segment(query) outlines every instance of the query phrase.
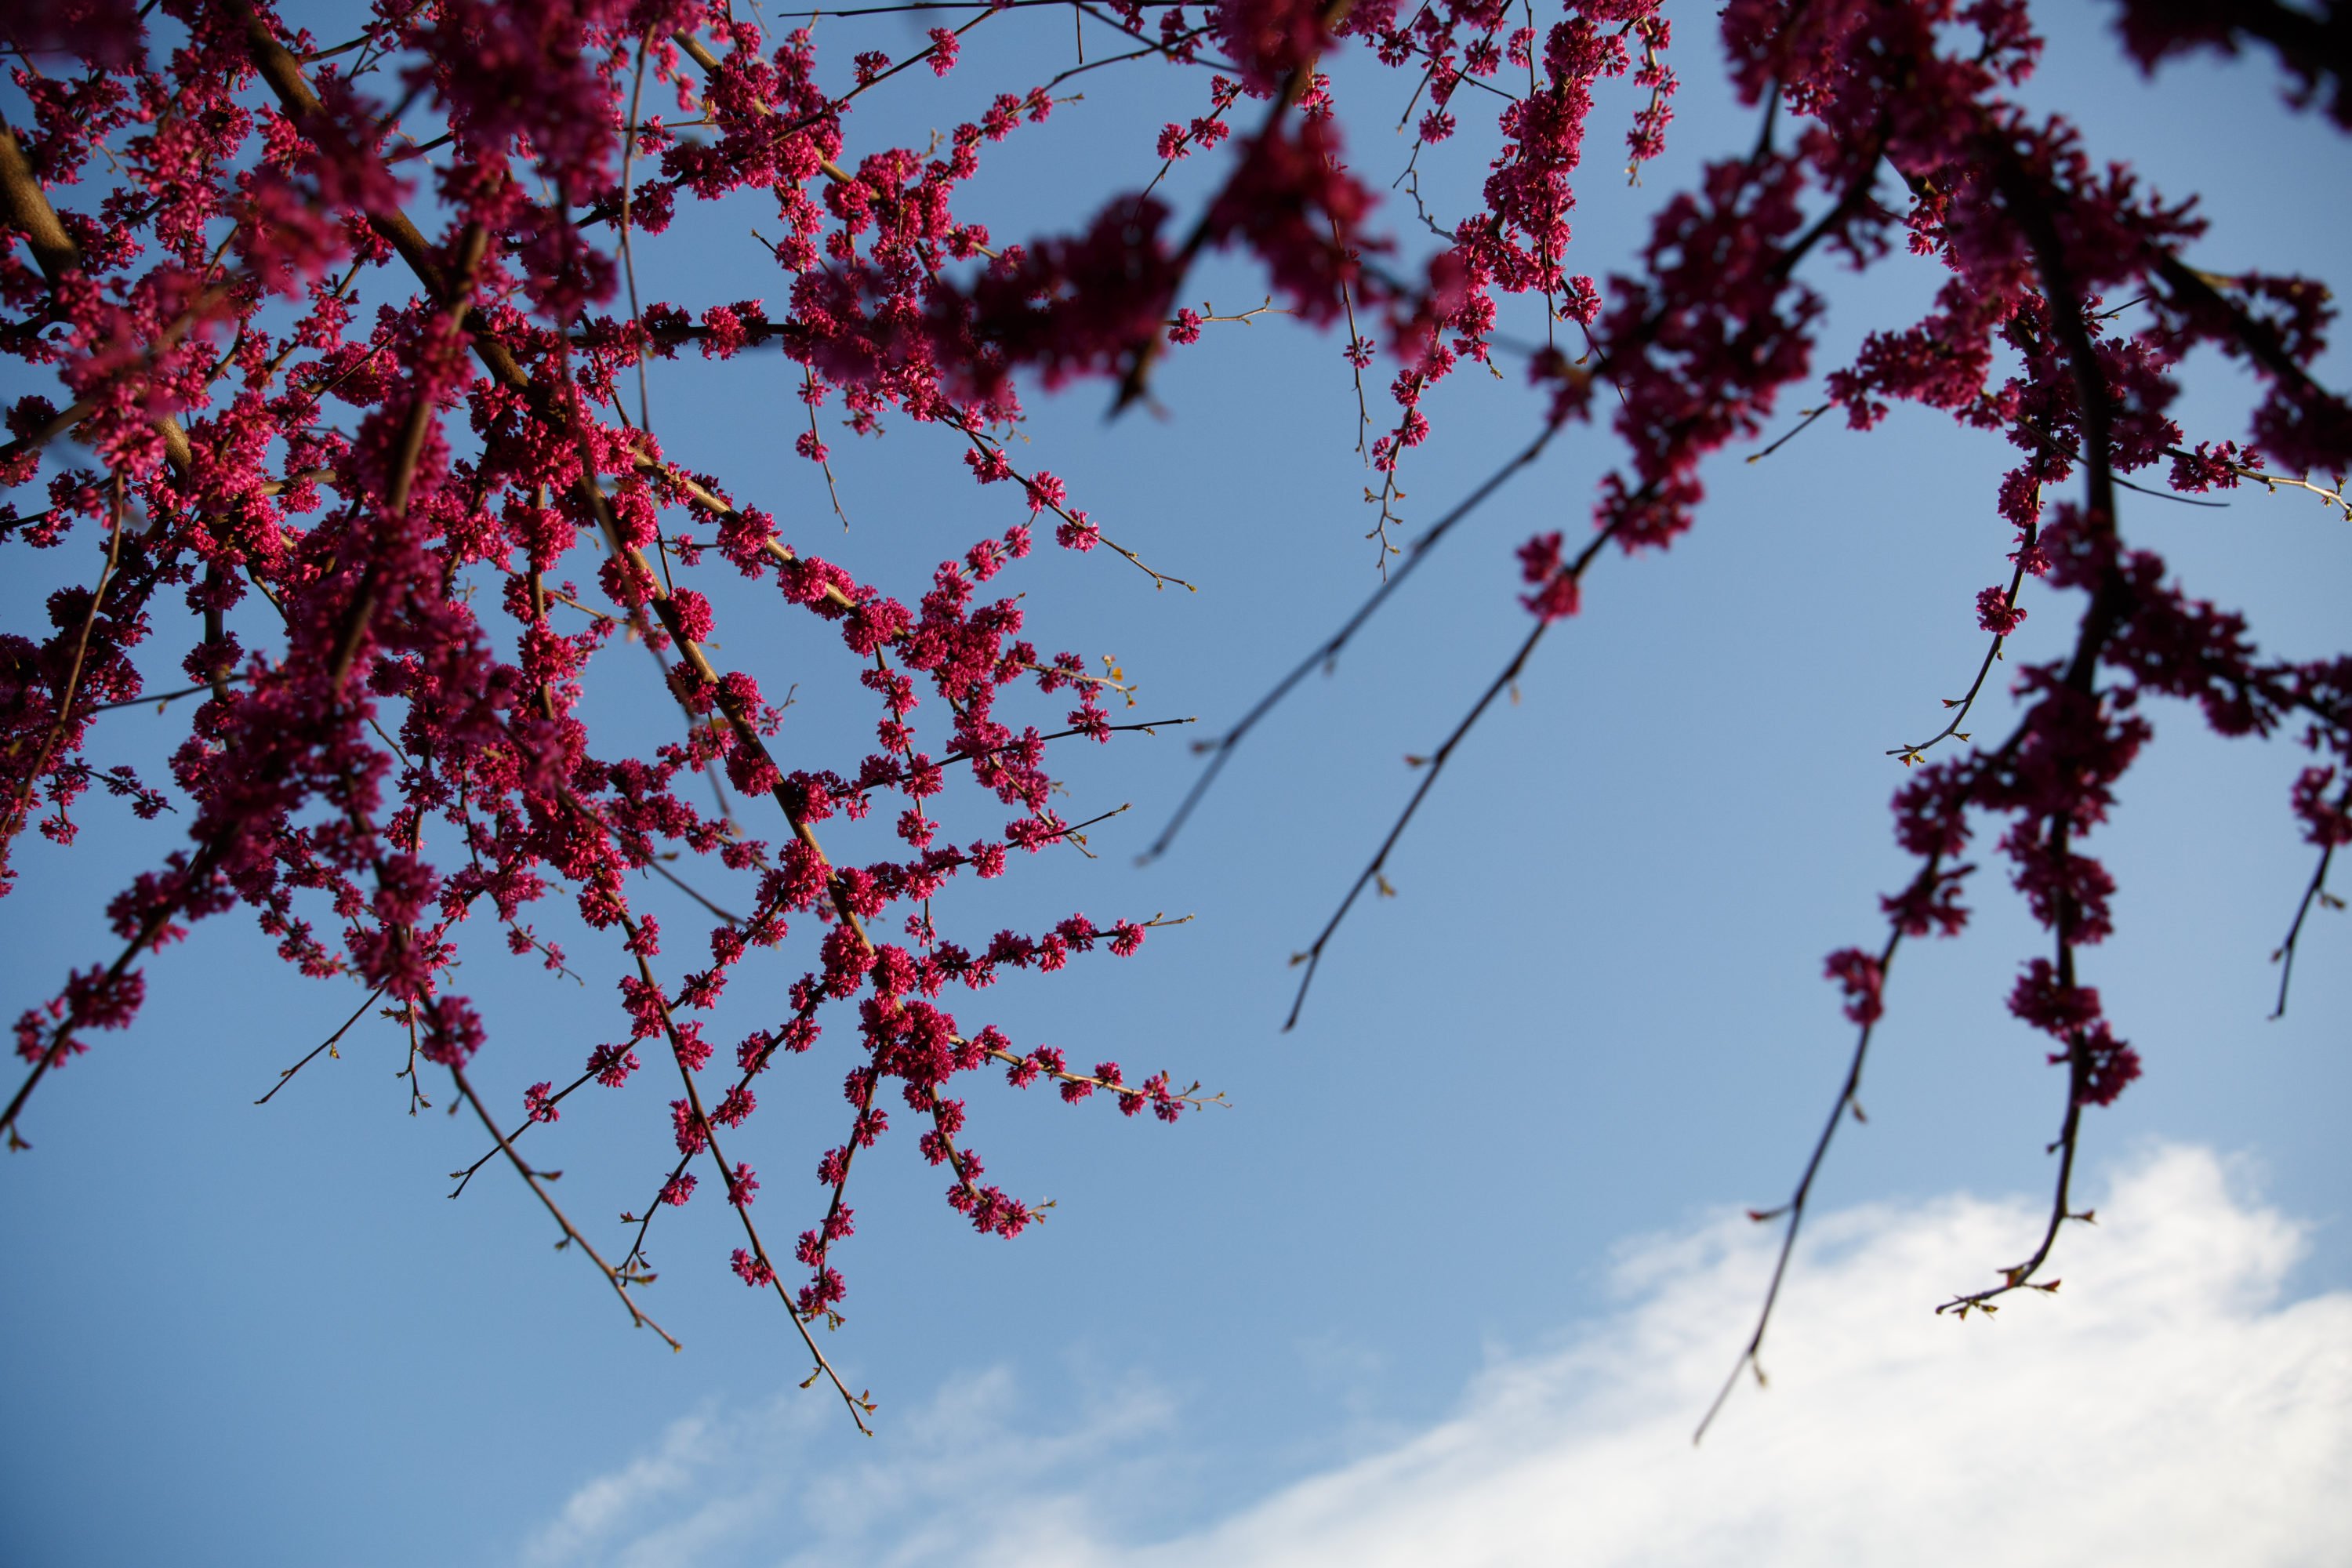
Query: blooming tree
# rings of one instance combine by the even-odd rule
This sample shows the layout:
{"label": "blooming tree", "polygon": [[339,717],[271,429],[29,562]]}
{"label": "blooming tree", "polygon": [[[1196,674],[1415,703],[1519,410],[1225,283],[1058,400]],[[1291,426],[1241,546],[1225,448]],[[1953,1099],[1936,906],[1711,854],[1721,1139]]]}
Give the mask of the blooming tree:
{"label": "blooming tree", "polygon": [[[405,1036],[412,1109],[446,1088],[484,1128],[483,1159],[510,1167],[642,1326],[650,1227],[703,1188],[740,1219],[733,1270],[779,1304],[861,1425],[871,1403],[834,1376],[813,1329],[839,1319],[852,1166],[903,1117],[975,1229],[1012,1237],[1034,1212],[992,1182],[967,1134],[966,1086],[978,1072],[1175,1122],[1200,1089],[1027,1045],[977,996],[1000,973],[1132,954],[1159,918],[967,931],[953,895],[1087,829],[1055,809],[1054,749],[1152,727],[1111,721],[1121,679],[1031,637],[1052,616],[1004,594],[1041,540],[1180,588],[1046,469],[1013,461],[1023,392],[1094,378],[1123,409],[1220,321],[1180,303],[1207,252],[1253,258],[1280,309],[1329,331],[1357,382],[1382,576],[1365,605],[1230,730],[1153,853],[1164,850],[1236,745],[1504,482],[1575,428],[1617,454],[1588,517],[1526,539],[1495,613],[1523,619],[1518,647],[1422,769],[1398,820],[1300,962],[1299,995],[1465,735],[1580,602],[1602,555],[1664,551],[1699,518],[1708,457],[1763,433],[1784,389],[1812,375],[1831,279],[1905,250],[1944,269],[1928,315],[1873,329],[1816,409],[1868,430],[1906,400],[2009,438],[2017,458],[1990,497],[2015,545],[1976,600],[1983,661],[1941,731],[1903,749],[1896,837],[1916,863],[1872,940],[1826,960],[1856,1037],[1849,1072],[1780,1219],[1783,1270],[1906,941],[1959,932],[1979,834],[2047,935],[2009,997],[2065,1080],[2048,1227],[1998,1286],[1947,1303],[1963,1316],[2049,1280],[2084,1110],[2111,1102],[2142,1070],[2080,966],[2110,928],[2112,881],[2088,847],[2163,695],[2194,701],[2221,735],[2287,733],[2313,752],[2288,803],[2317,861],[2281,951],[2282,980],[2352,820],[2352,658],[2282,661],[2117,531],[2118,489],[2302,488],[2343,510],[2352,407],[2308,374],[2332,312],[2316,282],[2191,266],[2200,217],[2012,100],[2042,49],[2022,0],[1731,0],[1719,28],[1755,138],[1659,204],[1634,267],[1601,281],[1575,271],[1569,217],[1590,134],[1614,147],[1603,176],[1640,175],[1673,123],[1676,35],[1660,0],[914,0],[828,15],[937,14],[920,49],[821,55],[814,35],[702,0],[382,0],[343,37],[247,0],[16,0],[5,19],[14,90],[0,137],[0,342],[40,385],[8,400],[0,534],[10,550],[79,552],[89,577],[0,644],[0,858],[30,828],[63,845],[105,813],[178,814],[185,841],[108,906],[120,946],[33,1000],[16,1024],[23,1077],[0,1116],[14,1148],[76,1057],[141,1014],[143,955],[242,907],[303,974],[348,980]],[[832,476],[819,411],[948,440],[1008,516],[915,584],[866,583],[815,554],[740,484],[668,457],[643,402],[648,362],[753,354],[790,363],[808,414],[797,455]],[[1199,111],[1133,151],[1138,187],[1034,238],[993,234],[964,195],[993,147],[1053,114],[1064,82],[1095,69],[1171,72]],[[453,966],[485,940],[557,970],[573,962],[531,920],[553,898],[613,941],[620,1011],[574,1077],[495,1107],[467,1075],[488,1038]],[[2294,100],[2352,129],[2347,10],[2217,0],[2122,0],[2122,43],[2144,67],[2195,48],[2274,54]],[[793,755],[775,673],[721,668],[717,629],[775,600],[838,631],[876,726],[862,756]],[[1524,383],[1530,437],[1507,466],[1407,542],[1400,476],[1431,433],[1431,393],[1468,363]],[[559,1206],[536,1159],[572,1096],[625,1089],[646,1070],[645,1200],[604,1240]],[[761,1179],[735,1147],[772,1070],[844,1072],[843,1132],[795,1193],[808,1217],[787,1245],[753,1219]],[[767,296],[684,304],[639,299],[635,261],[695,205],[743,196],[766,210]],[[1055,20],[1033,72],[927,149],[858,145],[862,107],[955,73],[966,35]],[[1349,160],[1335,68],[1407,100],[1406,217]],[[2264,392],[2248,433],[2184,432],[2168,416],[2183,356],[2206,344],[2251,366]],[[2071,651],[2018,672],[2014,727],[1979,742],[1965,728],[2007,639],[2029,613],[2077,615]],[[185,718],[168,780],[84,761],[108,710],[161,701]],[[650,655],[680,717],[644,734],[590,719],[600,677]],[[1488,174],[1477,191],[1423,190],[1421,149],[1478,137]],[[668,931],[630,892],[646,869],[677,884],[702,929]],[[728,988],[757,994],[770,1021],[734,1041],[705,1037]],[[1180,218],[1161,178],[1187,159],[1217,160],[1213,192]],[[896,843],[861,864],[825,847],[878,809]],[[1003,826],[960,844],[942,826],[961,795]],[[1630,110],[1596,127],[1596,90],[1616,80]]]}

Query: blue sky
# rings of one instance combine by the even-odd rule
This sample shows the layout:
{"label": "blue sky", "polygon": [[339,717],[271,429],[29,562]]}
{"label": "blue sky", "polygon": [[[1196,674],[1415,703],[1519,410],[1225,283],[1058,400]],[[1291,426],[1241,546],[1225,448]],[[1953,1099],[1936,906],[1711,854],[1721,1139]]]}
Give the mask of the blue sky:
{"label": "blue sky", "polygon": [[[2003,573],[2008,534],[1990,509],[2007,448],[1899,410],[1869,437],[1822,422],[1768,461],[1717,461],[1701,525],[1663,557],[1608,559],[1528,673],[1460,755],[1390,870],[1401,896],[1360,906],[1325,964],[1304,1020],[1278,1034],[1295,976],[1285,962],[1318,927],[1412,785],[1402,758],[1428,751],[1506,657],[1522,625],[1509,549],[1538,527],[1575,535],[1609,442],[1576,432],[1464,529],[1328,679],[1312,679],[1240,755],[1171,856],[1135,857],[1196,766],[1185,731],[1064,755],[1074,815],[1135,805],[1093,840],[961,897],[953,917],[980,935],[1083,910],[1098,920],[1182,913],[1137,956],[987,993],[983,1014],[1025,1042],[1224,1091],[1233,1107],[1168,1128],[982,1088],[971,1138],[1016,1194],[1058,1200],[1049,1222],[1012,1243],[977,1237],[940,1202],[936,1172],[887,1142],[859,1175],[847,1326],[827,1343],[881,1403],[877,1436],[795,1384],[806,1372],[773,1301],[734,1281],[719,1205],[688,1208],[655,1252],[676,1356],[626,1321],[525,1194],[487,1170],[460,1202],[443,1174],[481,1152],[468,1122],[410,1116],[389,1032],[360,1031],[264,1109],[250,1102],[357,1005],[347,990],[299,982],[238,917],[151,964],[137,1028],[45,1082],[14,1159],[5,1236],[16,1265],[0,1322],[18,1348],[0,1435],[10,1552],[28,1562],[455,1563],[1935,1560],[1917,1531],[2153,1561],[2323,1561],[2348,1545],[2323,1479],[2352,1457],[2346,925],[2315,916],[2287,1017],[2265,961],[2311,868],[2284,807],[2301,753],[2222,744],[2180,709],[2096,839],[2122,885],[2116,933],[2088,966],[2147,1074],[2087,1120],[2101,1227],[2068,1237],[2055,1300],[2021,1302],[1988,1328],[1932,1320],[2030,1247],[2063,1089],[2001,1004],[2016,965],[2042,945],[1996,875],[1979,877],[1970,932],[1905,952],[1856,1127],[1848,1127],[1774,1342],[1772,1391],[1744,1391],[1696,1454],[1686,1438],[1761,1289],[1763,1238],[1726,1216],[1784,1196],[1850,1047],[1822,957],[1874,938],[1876,898],[1904,875],[1885,810],[1899,773],[1884,751],[1930,725],[1973,669],[1975,591]],[[1201,586],[1165,593],[1103,553],[1043,552],[1019,570],[1038,640],[1111,656],[1140,682],[1135,718],[1238,713],[1372,583],[1347,369],[1331,341],[1277,320],[1212,329],[1157,384],[1165,415],[1104,423],[1104,389],[1033,397],[1028,461],[1155,563]],[[2034,102],[2064,104],[2102,154],[2203,195],[2215,228],[2191,259],[2326,277],[2346,246],[2342,142],[2280,105],[2265,63],[2178,66],[2143,83],[2094,25],[2105,8],[2059,8]],[[790,449],[801,411],[782,365],[667,367],[651,390],[668,445],[784,518],[786,535],[910,593],[932,563],[1022,514],[966,479],[952,442],[903,423],[873,443],[835,440],[846,532]],[[2225,511],[2129,497],[2126,531],[2299,657],[2344,647],[2352,530],[2307,497],[2234,496]],[[1151,76],[1091,73],[1046,126],[1024,130],[968,198],[1001,237],[1063,226],[1146,177],[1161,121],[1192,110]],[[492,943],[463,971],[494,1044],[477,1078],[506,1107],[614,1034],[614,949],[568,939],[585,988],[504,958]],[[172,831],[109,819],[64,853],[27,843],[19,890],[0,905],[12,1006],[104,948],[102,904]],[[1701,157],[1746,144],[1753,126],[1719,100],[1711,13],[1676,16],[1686,86],[1668,153],[1639,191],[1608,174],[1631,94],[1606,96],[1577,220],[1581,270],[1604,276]],[[839,700],[847,655],[771,601],[719,601],[730,662],[800,682],[782,741],[836,764],[869,716]],[[546,1153],[577,1216],[634,1207],[667,1146],[652,1088],[569,1104]],[[991,20],[936,97],[877,101],[854,149],[906,140],[1067,61],[1066,17]],[[1513,387],[1460,375],[1435,399],[1407,506],[1432,518],[1515,449],[1534,412]],[[763,1092],[750,1149],[772,1231],[814,1216],[806,1174],[840,1121],[836,1061]],[[648,299],[781,295],[745,210],[640,258]],[[1923,264],[1857,284],[1823,269],[1832,317],[1825,371],[1869,325],[1910,320],[1936,277]],[[2179,411],[2193,438],[2241,435],[2251,382],[2201,363]],[[89,563],[81,546],[10,559],[11,624]],[[93,760],[153,764],[175,722],[132,710],[104,721]],[[1394,82],[1360,83],[1349,146],[1388,176]],[[2014,652],[2042,658],[2070,636],[2074,605],[2043,594]],[[606,721],[671,722],[651,683],[613,692]],[[1200,279],[1231,311],[1265,286],[1229,263]],[[1475,175],[1472,153],[1425,168],[1424,190]],[[1173,199],[1198,201],[1214,167],[1185,168]]]}

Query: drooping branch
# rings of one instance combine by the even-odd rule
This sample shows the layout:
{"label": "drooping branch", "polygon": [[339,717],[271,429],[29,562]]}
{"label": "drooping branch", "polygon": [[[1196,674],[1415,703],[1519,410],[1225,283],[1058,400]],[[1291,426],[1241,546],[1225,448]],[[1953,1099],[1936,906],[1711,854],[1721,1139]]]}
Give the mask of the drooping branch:
{"label": "drooping branch", "polygon": [[[1781,1239],[1756,1324],[1732,1369],[1693,1433],[1694,1446],[1701,1442],[1744,1373],[1752,1374],[1760,1387],[1766,1384],[1760,1354],[1815,1184],[1837,1131],[1849,1112],[1862,1121],[1858,1091],[1876,1026],[1883,1015],[1884,987],[1906,933],[1900,920],[1894,921],[1863,983],[1849,982],[1854,995],[1848,1013],[1859,1025],[1856,1041],[1844,1078],[1790,1197],[1776,1209],[1749,1211],[1749,1217],[1759,1224],[1784,1217]],[[1944,880],[1941,856],[1930,856],[1913,880],[1910,891],[1920,900],[1931,898]]]}

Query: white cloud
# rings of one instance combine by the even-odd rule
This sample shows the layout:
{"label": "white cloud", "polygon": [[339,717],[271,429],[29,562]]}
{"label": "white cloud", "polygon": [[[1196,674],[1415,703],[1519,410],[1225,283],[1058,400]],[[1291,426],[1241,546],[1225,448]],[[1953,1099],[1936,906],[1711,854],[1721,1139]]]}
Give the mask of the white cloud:
{"label": "white cloud", "polygon": [[652,1505],[694,1487],[724,1448],[715,1438],[713,1418],[705,1412],[673,1422],[656,1451],[640,1457],[618,1471],[593,1479],[572,1494],[556,1521],[541,1531],[529,1554],[534,1562],[564,1563],[605,1544],[617,1532],[636,1521]]}
{"label": "white cloud", "polygon": [[[2352,1562],[2352,1292],[2281,1302],[2281,1283],[2305,1245],[2303,1227],[2243,1198],[2212,1153],[2175,1147],[2150,1155],[2116,1179],[2093,1227],[2069,1227],[2059,1298],[2019,1300],[1996,1321],[1958,1325],[1923,1310],[1949,1290],[1956,1266],[2008,1261],[2039,1223],[2032,1204],[1954,1197],[1916,1208],[1871,1207],[1823,1217],[1811,1230],[1767,1352],[1773,1389],[1741,1391],[1702,1449],[1688,1440],[1769,1268],[1769,1235],[1736,1217],[1627,1247],[1615,1270],[1625,1305],[1550,1352],[1500,1360],[1472,1384],[1454,1417],[1367,1458],[1293,1483],[1171,1541],[1126,1540],[1111,1509],[1054,1486],[1074,1455],[1099,1483],[1102,1456],[1181,1440],[1163,1401],[1134,1390],[1057,1434],[1013,1431],[1012,1379],[999,1371],[947,1392],[878,1459],[843,1458],[823,1473],[756,1462],[761,1453],[817,1454],[802,1405],[677,1423],[655,1452],[582,1489],[533,1549],[541,1563],[724,1563],[791,1561],[1044,1568],[1253,1568],[1770,1563],[2322,1564]],[[985,1478],[959,1457],[990,1453]]]}
{"label": "white cloud", "polygon": [[[1171,1413],[1165,1399],[1146,1385],[1116,1383],[1068,1427],[1044,1433],[1013,1430],[1019,1394],[1010,1372],[998,1368],[951,1384],[920,1409],[894,1413],[887,1443],[852,1447],[837,1406],[789,1387],[766,1405],[726,1415],[706,1410],[673,1422],[651,1452],[582,1487],[529,1543],[522,1556],[534,1568],[597,1564],[618,1568],[677,1568],[736,1563],[918,1564],[960,1559],[972,1543],[1048,1528],[1079,1530],[1079,1513],[1042,1490],[1049,1477],[1084,1468],[1091,1477],[1117,1479],[1122,1472],[1111,1451],[1167,1428]],[[984,1473],[975,1468],[974,1454],[987,1455]]]}

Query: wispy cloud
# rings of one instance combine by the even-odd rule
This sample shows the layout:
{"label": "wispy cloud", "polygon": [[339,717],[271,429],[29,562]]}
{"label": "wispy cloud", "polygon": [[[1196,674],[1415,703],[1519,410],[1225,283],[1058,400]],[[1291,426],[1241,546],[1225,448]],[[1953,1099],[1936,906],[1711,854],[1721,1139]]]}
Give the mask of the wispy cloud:
{"label": "wispy cloud", "polygon": [[580,1488],[529,1543],[523,1558],[533,1568],[692,1568],[702,1563],[913,1564],[961,1561],[975,1545],[1050,1527],[1080,1536],[1087,1516],[1049,1494],[1050,1478],[1081,1470],[1116,1490],[1123,1451],[1144,1464],[1143,1439],[1168,1435],[1171,1409],[1163,1396],[1144,1384],[1115,1382],[1073,1421],[1051,1431],[1020,1429],[1021,1402],[1013,1373],[1000,1367],[952,1383],[922,1406],[895,1414],[887,1446],[847,1447],[837,1410],[789,1386],[767,1405],[729,1412],[708,1409],[674,1422],[647,1453]]}
{"label": "wispy cloud", "polygon": [[[1776,1386],[1739,1395],[1702,1449],[1688,1440],[1769,1265],[1766,1236],[1736,1216],[1626,1247],[1615,1271],[1624,1305],[1606,1321],[1570,1328],[1561,1349],[1498,1361],[1471,1384],[1453,1417],[1381,1451],[1249,1500],[1175,1540],[1129,1540],[1103,1504],[1055,1486],[1075,1456],[1098,1483],[1107,1452],[1141,1469],[1181,1454],[1184,1432],[1163,1400],[1136,1389],[1059,1431],[1020,1430],[1012,1377],[1000,1370],[949,1390],[909,1423],[887,1464],[851,1456],[816,1472],[761,1462],[788,1448],[803,1463],[824,1451],[803,1402],[678,1422],[648,1454],[582,1489],[533,1546],[538,1563],[709,1564],[815,1561],[1044,1568],[1579,1565],[1838,1563],[2315,1564],[2352,1561],[2352,1293],[2282,1301],[2282,1282],[2305,1245],[2304,1227],[2246,1199],[2211,1152],[2176,1147],[2153,1153],[2116,1178],[2093,1226],[2069,1231],[2061,1296],[2020,1301],[1993,1323],[1954,1324],[1921,1310],[1953,1281],[1956,1262],[2005,1261],[2037,1223],[2031,1204],[1953,1197],[1918,1207],[1867,1207],[1826,1217],[1811,1233],[1767,1358]],[[962,1456],[991,1453],[984,1478]]]}

